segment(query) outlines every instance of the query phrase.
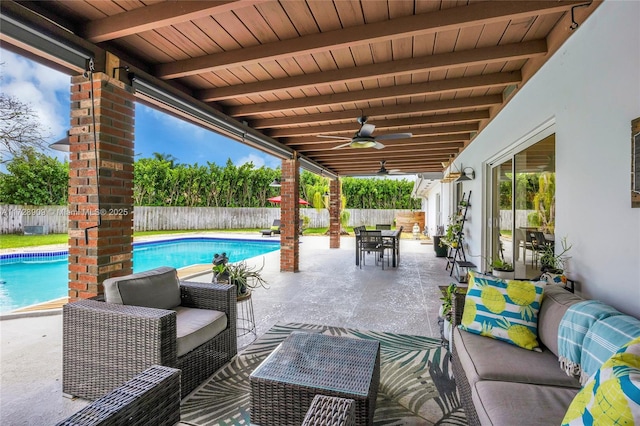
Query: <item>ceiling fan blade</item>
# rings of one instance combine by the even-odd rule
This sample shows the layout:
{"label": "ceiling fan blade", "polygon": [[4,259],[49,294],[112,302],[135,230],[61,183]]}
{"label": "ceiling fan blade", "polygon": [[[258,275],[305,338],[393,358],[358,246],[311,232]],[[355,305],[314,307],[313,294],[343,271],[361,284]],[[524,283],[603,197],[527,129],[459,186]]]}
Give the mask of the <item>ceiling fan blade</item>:
{"label": "ceiling fan blade", "polygon": [[380,135],[376,137],[376,140],[390,140],[401,139],[410,138],[412,137],[412,133],[392,133],[390,134],[386,134]]}
{"label": "ceiling fan blade", "polygon": [[349,137],[340,136],[322,135],[317,135],[317,137],[322,138],[334,139],[343,140],[351,140],[351,138]]}
{"label": "ceiling fan blade", "polygon": [[340,145],[337,146],[330,149],[338,149],[342,148],[347,147],[352,143],[350,142]]}
{"label": "ceiling fan blade", "polygon": [[388,171],[388,174],[395,175],[404,175],[407,174],[397,169],[393,169]]}
{"label": "ceiling fan blade", "polygon": [[361,127],[358,133],[359,136],[371,136],[371,135],[375,129],[376,125],[366,123],[361,126]]}
{"label": "ceiling fan blade", "polygon": [[374,146],[373,147],[373,148],[378,149],[382,149],[386,146],[384,145],[383,144],[376,141]]}

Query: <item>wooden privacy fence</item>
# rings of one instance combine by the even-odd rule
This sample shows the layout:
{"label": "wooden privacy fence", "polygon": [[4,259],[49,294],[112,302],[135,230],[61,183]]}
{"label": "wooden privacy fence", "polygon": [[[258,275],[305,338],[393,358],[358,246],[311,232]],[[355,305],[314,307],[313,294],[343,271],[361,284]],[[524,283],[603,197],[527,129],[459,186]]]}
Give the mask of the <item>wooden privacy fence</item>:
{"label": "wooden privacy fence", "polygon": [[[134,231],[176,230],[194,230],[248,228],[268,228],[274,220],[280,218],[280,208],[228,208],[206,207],[164,207],[138,206],[134,209]],[[26,230],[38,233],[67,233],[68,217],[68,208],[64,206],[34,206],[0,205],[0,234],[13,234],[22,233]],[[406,212],[410,210],[379,209],[346,209],[350,213],[349,226],[384,224],[393,224],[397,212]],[[329,226],[328,210],[317,211],[312,208],[300,208],[300,215],[310,217],[309,228],[320,228]]]}

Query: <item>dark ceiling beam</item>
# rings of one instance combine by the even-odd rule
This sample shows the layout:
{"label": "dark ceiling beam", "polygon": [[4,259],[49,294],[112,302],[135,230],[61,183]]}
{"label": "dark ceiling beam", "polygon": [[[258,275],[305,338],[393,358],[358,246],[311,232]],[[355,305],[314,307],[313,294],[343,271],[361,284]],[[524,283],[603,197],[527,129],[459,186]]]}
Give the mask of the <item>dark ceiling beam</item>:
{"label": "dark ceiling beam", "polygon": [[202,56],[159,65],[156,69],[156,76],[165,79],[171,79],[252,64],[256,64],[262,61],[271,61],[301,55],[391,40],[395,38],[429,34],[451,30],[459,31],[465,28],[518,19],[535,15],[551,14],[568,10],[581,1],[501,1],[499,2],[480,2],[462,7],[449,8],[429,13],[401,17],[382,22],[354,26],[342,29],[309,35],[286,40],[248,47],[211,55]]}
{"label": "dark ceiling beam", "polygon": [[285,90],[304,89],[333,84],[344,84],[357,81],[374,79],[391,76],[395,77],[418,72],[428,72],[448,69],[456,67],[467,67],[475,65],[486,65],[496,62],[502,62],[529,58],[547,54],[547,48],[545,40],[534,40],[525,42],[446,53],[414,58],[410,58],[343,69],[332,70],[277,79],[203,90],[196,95],[203,101],[216,101],[248,96],[267,94]]}
{"label": "dark ceiling beam", "polygon": [[[413,168],[411,169],[401,170],[402,173],[398,174],[389,174],[389,176],[395,176],[402,177],[403,174],[409,176],[422,173],[441,172],[443,167],[438,167],[435,165],[426,165],[418,168]],[[372,171],[359,171],[347,169],[341,169],[338,173],[341,176],[355,176],[359,177],[376,176],[381,176],[376,173],[378,170]]]}
{"label": "dark ceiling beam", "polygon": [[223,1],[173,1],[156,3],[86,23],[81,30],[81,34],[89,40],[96,43],[102,42],[164,27],[238,9],[253,5],[257,1],[232,1],[227,0]]}
{"label": "dark ceiling beam", "polygon": [[[457,123],[466,123],[488,119],[490,117],[488,108],[483,110],[462,112],[456,112],[449,114],[443,114],[423,116],[417,116],[380,121],[376,121],[376,128],[381,128],[407,126],[412,124],[423,125],[433,125]],[[272,127],[273,131],[270,133],[283,130],[292,130],[291,134],[285,136],[293,136],[314,135],[320,133],[332,133],[332,129],[338,132],[345,132],[357,126],[355,119],[352,123],[333,123],[329,126],[324,124],[300,127],[293,125],[288,126],[281,123]],[[258,129],[267,128],[261,125],[264,120],[256,120],[251,122],[253,128]]]}
{"label": "dark ceiling beam", "polygon": [[[445,137],[451,141],[455,141],[468,140],[470,132],[476,132],[479,127],[475,124],[462,124],[464,125],[450,126],[430,127],[411,129],[409,130],[413,133],[413,137],[394,140],[383,140],[379,141],[384,145],[405,144],[411,144],[424,143],[424,137],[431,137],[440,141]],[[334,146],[348,142],[350,140],[345,140],[329,138],[324,138],[317,136],[306,136],[304,137],[296,137],[277,139],[282,143],[292,146],[317,145],[327,143],[333,144]]]}
{"label": "dark ceiling beam", "polygon": [[519,71],[497,73],[468,77],[456,78],[419,83],[399,85],[370,89],[343,92],[317,96],[307,96],[299,98],[230,107],[226,109],[230,116],[241,117],[259,114],[265,114],[302,109],[331,106],[361,102],[369,102],[390,99],[399,99],[417,96],[449,93],[464,90],[483,89],[497,87],[504,87],[521,82],[521,76]]}
{"label": "dark ceiling beam", "polygon": [[[418,146],[426,144],[433,144],[447,142],[468,142],[471,138],[471,134],[447,134],[449,135],[429,136],[418,136],[407,139],[388,141],[384,141],[385,148],[400,146]],[[337,146],[345,143],[349,141],[334,140],[329,142],[327,139],[320,138],[315,139],[310,139],[300,144],[287,143],[280,140],[292,149],[300,152],[312,150],[316,151],[323,150],[331,150]]]}
{"label": "dark ceiling beam", "polygon": [[[442,170],[442,166],[440,163],[447,160],[448,156],[433,156],[435,157],[416,159],[413,161],[397,161],[389,162],[384,166],[388,169],[407,169],[411,170],[417,167],[430,166],[435,166],[440,165],[440,170]],[[341,161],[339,162],[327,161],[320,163],[325,167],[340,171],[342,169],[348,169],[353,171],[358,170],[364,171],[368,170],[375,171],[380,168],[380,161],[385,160],[383,157],[382,159],[353,163],[355,162]]]}
{"label": "dark ceiling beam", "polygon": [[332,161],[322,162],[322,165],[328,168],[339,169],[364,170],[371,169],[375,167],[372,171],[379,169],[381,161],[389,161],[386,165],[384,166],[388,169],[398,169],[418,167],[428,165],[438,165],[442,166],[440,163],[447,160],[447,156],[441,156],[439,157],[425,158],[417,159],[413,161],[396,161],[390,162],[390,161],[383,158],[381,159],[374,159],[364,162],[330,162]]}
{"label": "dark ceiling beam", "polygon": [[[399,132],[406,133],[411,133],[415,136],[420,135],[443,135],[455,133],[462,133],[477,132],[480,126],[476,123],[465,123],[463,124],[455,124],[442,126],[418,127],[407,125],[397,131]],[[331,132],[331,136],[339,136],[351,138],[357,131],[360,127],[352,125],[348,132]],[[376,125],[374,136],[380,136],[390,132],[386,132]],[[290,135],[279,135],[275,136],[268,134],[272,137],[280,137],[284,136],[291,137]],[[310,133],[311,136],[320,137],[316,134]],[[332,127],[330,126],[322,126],[325,127]],[[327,139],[334,139],[332,138],[324,138]]]}
{"label": "dark ceiling beam", "polygon": [[504,101],[502,95],[488,95],[465,98],[423,102],[359,109],[350,109],[342,111],[304,114],[296,116],[278,118],[254,119],[248,118],[251,127],[256,129],[282,127],[289,125],[318,124],[344,120],[354,120],[362,114],[366,115],[370,120],[375,117],[389,117],[407,114],[433,113],[465,110],[463,109],[484,108],[499,105]]}
{"label": "dark ceiling beam", "polygon": [[[378,132],[382,129],[416,125],[414,126],[438,125],[454,123],[476,122],[485,119],[489,118],[489,110],[476,111],[436,115],[424,117],[413,117],[374,121]],[[322,134],[332,134],[351,131],[353,133],[359,128],[359,124],[355,120],[350,123],[340,123],[325,125],[285,128],[275,129],[271,131],[265,131],[265,133],[272,137],[283,137],[302,136]]]}
{"label": "dark ceiling beam", "polygon": [[[393,163],[397,164],[415,161],[421,162],[428,161],[440,162],[445,161],[453,156],[457,155],[459,151],[450,151],[437,151],[429,153],[423,153],[413,156],[404,155],[391,157],[382,153],[368,155],[358,159],[357,163],[368,164],[385,160],[393,161]],[[315,160],[320,163],[330,165],[333,167],[337,167],[354,163],[352,159],[337,157],[339,158],[326,158]]]}
{"label": "dark ceiling beam", "polygon": [[[382,150],[376,150],[360,149],[356,154],[364,156],[380,153],[392,155],[399,154],[408,154],[446,150],[444,151],[457,150],[465,146],[463,142],[445,142],[443,143],[435,143],[431,144],[390,147],[386,147]],[[352,157],[354,154],[354,149],[350,148],[323,150],[315,150],[313,148],[305,150],[298,151],[319,160],[331,157]]]}

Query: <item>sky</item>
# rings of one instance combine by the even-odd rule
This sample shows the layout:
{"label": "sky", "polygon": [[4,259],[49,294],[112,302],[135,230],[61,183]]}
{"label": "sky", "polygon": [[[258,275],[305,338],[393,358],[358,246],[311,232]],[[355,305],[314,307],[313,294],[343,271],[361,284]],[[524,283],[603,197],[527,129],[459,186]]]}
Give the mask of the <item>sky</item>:
{"label": "sky", "polygon": [[[245,145],[138,103],[136,103],[135,122],[135,153],[137,158],[153,157],[154,152],[169,154],[176,158],[176,163],[205,165],[209,162],[224,166],[229,158],[238,166],[251,161],[256,168],[263,166],[274,168],[281,166],[281,160],[275,157]],[[0,48],[0,90],[30,105],[39,118],[51,144],[65,136],[70,124],[70,76],[64,74],[9,51]],[[45,153],[63,160],[66,154],[50,150]]]}

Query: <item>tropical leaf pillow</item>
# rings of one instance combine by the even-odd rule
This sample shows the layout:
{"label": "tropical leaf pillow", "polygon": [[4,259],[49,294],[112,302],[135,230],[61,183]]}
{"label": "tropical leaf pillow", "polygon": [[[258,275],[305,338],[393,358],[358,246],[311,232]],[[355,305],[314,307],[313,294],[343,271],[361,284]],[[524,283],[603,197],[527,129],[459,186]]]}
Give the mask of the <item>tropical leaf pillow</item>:
{"label": "tropical leaf pillow", "polygon": [[537,317],[543,293],[545,282],[537,281],[504,280],[489,276],[480,275],[471,270],[469,283],[462,320],[459,327],[463,330],[504,341],[526,349],[540,351],[537,335]]}
{"label": "tropical leaf pillow", "polygon": [[640,338],[636,338],[623,347],[603,364],[589,379],[585,385],[573,400],[562,422],[563,426],[584,425],[629,425],[640,424]]}

